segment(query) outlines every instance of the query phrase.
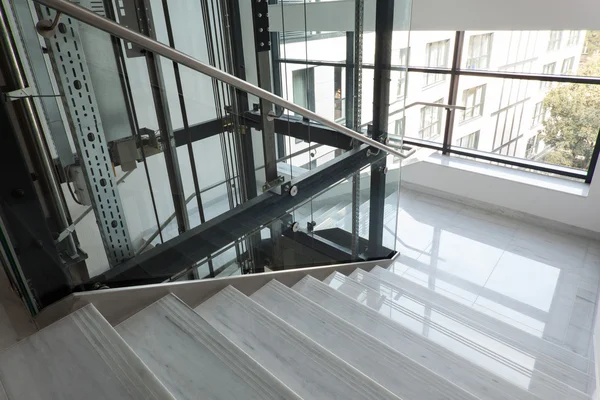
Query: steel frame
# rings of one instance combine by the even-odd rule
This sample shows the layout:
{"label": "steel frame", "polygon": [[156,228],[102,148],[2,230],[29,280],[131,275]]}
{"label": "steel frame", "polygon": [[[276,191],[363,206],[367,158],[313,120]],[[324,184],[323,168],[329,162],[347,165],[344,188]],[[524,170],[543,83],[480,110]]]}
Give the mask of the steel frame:
{"label": "steel frame", "polygon": [[[114,176],[99,112],[79,34],[79,22],[71,18],[61,18],[54,37],[49,41],[65,101],[72,124],[72,129],[75,133],[76,145],[98,225],[109,263],[114,265],[133,256],[133,247],[131,243],[122,205]],[[56,14],[55,10],[42,6],[43,16],[53,19]]]}
{"label": "steel frame", "polygon": [[367,146],[363,146],[359,149],[350,151],[323,165],[314,169],[299,180],[291,182],[299,188],[295,197],[288,193],[280,195],[267,192],[221,215],[127,261],[95,278],[85,287],[90,289],[97,281],[112,287],[118,287],[161,282],[168,280],[173,276],[181,273],[192,264],[201,260],[229,244],[276,222],[294,208],[309,201],[313,197],[323,192],[336,183],[346,178],[370,163],[376,163],[386,155],[382,152],[374,156]]}

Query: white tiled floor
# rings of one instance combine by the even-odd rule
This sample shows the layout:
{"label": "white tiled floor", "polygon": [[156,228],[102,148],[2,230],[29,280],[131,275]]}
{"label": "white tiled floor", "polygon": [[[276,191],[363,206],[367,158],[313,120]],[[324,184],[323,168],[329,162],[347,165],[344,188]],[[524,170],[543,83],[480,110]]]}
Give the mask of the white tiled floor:
{"label": "white tiled floor", "polygon": [[568,348],[584,356],[591,357],[591,343],[593,320],[597,302],[600,273],[600,242],[551,229],[540,227],[501,215],[495,214],[443,199],[403,189],[401,196],[398,223],[398,262],[393,266],[394,272],[452,298],[511,324],[525,331]]}

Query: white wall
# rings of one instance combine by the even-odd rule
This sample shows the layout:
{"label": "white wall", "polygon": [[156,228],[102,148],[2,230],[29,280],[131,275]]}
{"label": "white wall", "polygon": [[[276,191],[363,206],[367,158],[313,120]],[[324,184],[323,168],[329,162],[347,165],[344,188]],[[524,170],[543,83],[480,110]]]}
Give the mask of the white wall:
{"label": "white wall", "polygon": [[[395,0],[394,23],[394,30],[430,31],[435,30],[590,30],[600,29],[600,2],[587,0],[574,0],[567,2],[559,0],[507,0],[503,1],[489,0]],[[282,5],[286,31],[304,30],[305,22],[308,30],[317,31],[354,31],[354,1],[350,0],[325,2],[310,2],[306,4],[306,18],[304,3]],[[365,0],[364,31],[375,31],[375,8],[376,0]],[[282,6],[278,4],[269,7],[270,29],[274,31],[282,31]]]}
{"label": "white wall", "polygon": [[[429,162],[425,160],[402,167],[402,182],[420,186],[454,196],[485,203],[491,207],[504,208],[569,225],[578,228],[587,230],[600,235],[600,179],[596,179],[589,187],[588,196],[572,194],[479,173],[467,171],[463,168],[455,167],[438,162]],[[463,164],[466,160],[455,160]]]}

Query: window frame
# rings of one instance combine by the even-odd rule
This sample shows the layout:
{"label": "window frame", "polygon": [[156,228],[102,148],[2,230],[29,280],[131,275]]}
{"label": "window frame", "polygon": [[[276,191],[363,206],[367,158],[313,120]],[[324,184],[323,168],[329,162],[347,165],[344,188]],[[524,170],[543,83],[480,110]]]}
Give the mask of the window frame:
{"label": "window frame", "polygon": [[550,37],[548,43],[547,51],[555,51],[561,49],[563,31],[559,31],[553,30],[554,31],[550,31]]}
{"label": "window frame", "polygon": [[[509,157],[493,153],[469,149],[457,148],[452,142],[454,124],[446,122],[445,127],[440,134],[444,136],[441,143],[418,139],[405,137],[403,142],[412,146],[428,148],[439,151],[445,156],[460,156],[546,173],[562,176],[590,183],[594,175],[596,164],[600,156],[600,129],[587,171],[549,164],[533,160]],[[449,54],[451,67],[435,68],[412,66],[407,67],[408,72],[444,75],[443,82],[449,77],[450,81],[448,100],[448,104],[456,105],[460,99],[453,91],[456,93],[460,77],[469,76],[534,81],[540,81],[549,85],[553,83],[573,83],[595,85],[600,85],[600,77],[593,77],[570,75],[546,75],[538,73],[521,73],[506,71],[469,70],[461,67],[461,60],[464,47],[465,31],[457,31],[455,39],[460,45],[453,46],[454,50]],[[348,60],[339,62],[298,59],[289,59],[273,58],[273,66],[279,67],[280,63],[285,63],[318,66],[342,66],[348,68],[354,68],[354,63]],[[392,65],[392,71],[400,71],[407,68]],[[373,69],[373,64],[363,64],[361,68]],[[353,42],[349,41],[347,45],[351,46]],[[363,129],[368,124],[363,123]]]}
{"label": "window frame", "polygon": [[[439,107],[429,106],[423,106],[420,110],[420,117],[419,136],[421,140],[426,140],[431,141],[436,138],[440,136],[442,131],[441,126],[443,118],[443,108]],[[443,104],[444,98],[442,98],[432,103]],[[437,133],[433,134],[432,133],[434,126]],[[427,137],[425,137],[426,130],[428,133]],[[427,120],[428,125],[425,124]]]}
{"label": "window frame", "polygon": [[[483,84],[467,89],[463,90],[463,104],[466,108],[462,113],[461,118],[461,122],[465,123],[482,116],[485,100],[485,96],[487,84]],[[471,96],[470,92],[472,92],[472,101],[469,105],[469,96]],[[478,101],[479,96],[479,103]]]}
{"label": "window frame", "polygon": [[[467,51],[467,59],[465,65],[465,69],[482,70],[489,68],[493,37],[493,33],[485,33],[487,34],[472,35],[469,39],[469,45]],[[479,55],[475,57],[474,53],[475,47],[479,47]],[[481,65],[481,60],[485,60],[485,65]],[[487,43],[484,43],[484,39],[487,39]],[[475,42],[479,41],[479,43]]]}
{"label": "window frame", "polygon": [[[449,39],[432,42],[426,43],[426,67],[431,68],[448,68],[449,55],[450,51],[450,39]],[[435,73],[433,74],[429,73],[424,76],[425,83],[423,87],[427,88],[445,81],[447,75]],[[437,49],[436,54],[436,65],[432,65],[431,61],[433,49]],[[442,46],[443,53],[440,57],[440,52],[438,47]],[[440,59],[444,59],[440,63]]]}

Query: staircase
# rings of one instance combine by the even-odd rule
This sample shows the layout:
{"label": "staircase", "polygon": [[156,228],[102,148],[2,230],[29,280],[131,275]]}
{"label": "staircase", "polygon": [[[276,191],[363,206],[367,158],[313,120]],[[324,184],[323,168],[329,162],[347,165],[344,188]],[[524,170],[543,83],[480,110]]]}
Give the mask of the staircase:
{"label": "staircase", "polygon": [[0,399],[360,399],[469,400],[480,399],[577,400],[591,399],[594,389],[593,362],[565,348],[546,341],[396,275],[393,268],[387,269],[376,266],[369,272],[359,268],[347,276],[335,271],[322,281],[307,274],[289,287],[274,278],[247,296],[230,285],[193,308],[172,294],[167,294],[113,327],[93,304],[89,304],[0,353]]}

